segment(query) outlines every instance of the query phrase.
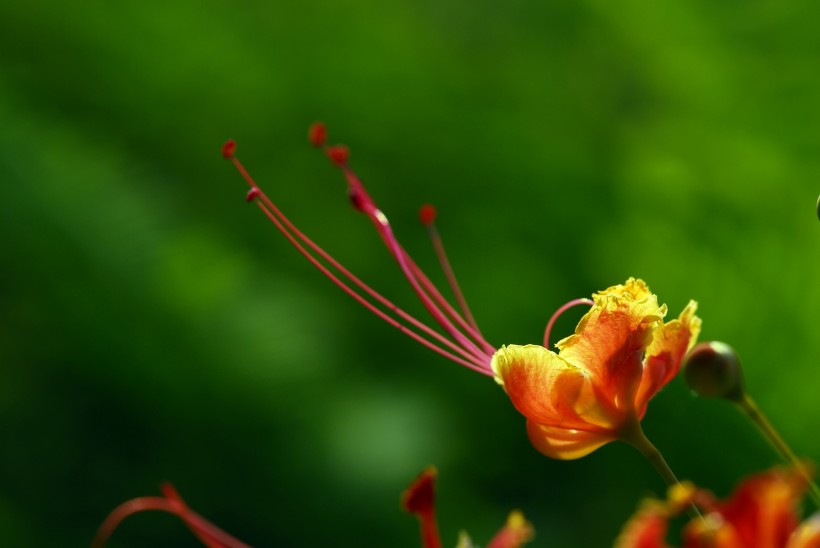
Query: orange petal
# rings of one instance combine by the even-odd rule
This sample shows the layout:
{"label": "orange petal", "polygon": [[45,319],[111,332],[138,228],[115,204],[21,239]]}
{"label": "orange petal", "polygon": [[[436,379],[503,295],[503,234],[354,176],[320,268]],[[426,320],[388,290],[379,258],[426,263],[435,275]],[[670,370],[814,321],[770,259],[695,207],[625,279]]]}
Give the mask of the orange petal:
{"label": "orange petal", "polygon": [[493,357],[492,364],[496,381],[503,386],[517,410],[529,419],[537,423],[556,427],[599,430],[609,430],[621,418],[600,405],[588,376],[584,371],[568,363],[556,354],[543,347],[535,345],[510,345],[501,347]]}
{"label": "orange petal", "polygon": [[648,402],[657,392],[677,375],[686,352],[695,344],[701,328],[701,319],[695,313],[698,304],[694,301],[690,301],[677,319],[669,322],[658,328],[654,332],[652,341],[646,351],[646,357],[642,377],[635,401],[635,406],[639,411],[639,416],[643,416]]}
{"label": "orange petal", "polygon": [[527,425],[527,430],[530,441],[537,449],[548,457],[564,460],[571,460],[583,457],[605,444],[616,439],[610,432],[594,432],[562,428],[551,427],[528,420]]}
{"label": "orange petal", "polygon": [[578,324],[575,334],[557,343],[561,357],[571,364],[587,372],[594,384],[602,388],[604,393],[618,410],[625,413],[633,410],[635,393],[641,378],[643,352],[651,340],[651,335],[666,314],[666,306],[658,306],[657,297],[651,293],[643,281],[631,278],[623,285],[617,285],[593,295],[594,305]]}

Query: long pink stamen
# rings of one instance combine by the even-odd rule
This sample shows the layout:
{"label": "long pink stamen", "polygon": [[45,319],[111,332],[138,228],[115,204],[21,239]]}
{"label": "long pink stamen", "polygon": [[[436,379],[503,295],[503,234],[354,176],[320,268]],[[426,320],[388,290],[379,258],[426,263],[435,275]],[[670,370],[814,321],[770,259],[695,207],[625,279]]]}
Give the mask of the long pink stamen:
{"label": "long pink stamen", "polygon": [[133,514],[145,511],[162,511],[175,515],[180,518],[203,543],[210,548],[251,548],[245,544],[206,520],[187,506],[172,486],[166,485],[162,487],[166,497],[142,497],[133,499],[121,504],[110,513],[100,527],[92,543],[92,548],[102,548],[122,521]]}
{"label": "long pink stamen", "polygon": [[594,305],[593,301],[587,298],[580,298],[568,302],[559,308],[551,317],[546,327],[544,337],[544,348],[550,348],[550,336],[553,325],[560,315],[570,308],[583,304],[590,305]]}
{"label": "long pink stamen", "polygon": [[[368,216],[397,262],[419,298],[428,311],[444,330],[481,360],[490,371],[489,363],[496,349],[485,340],[482,335],[458,314],[400,245],[394,236],[386,216],[380,211],[360,180],[348,165],[349,151],[344,145],[323,146],[327,139],[327,133],[323,124],[315,123],[309,132],[309,139],[314,146],[324,147],[325,152],[332,162],[342,170],[348,183],[349,196],[354,207]],[[442,310],[471,337],[482,346],[483,351],[461,333],[442,312]]]}
{"label": "long pink stamen", "polygon": [[[409,262],[419,280],[432,297],[454,322],[479,344],[487,354],[491,356],[495,353],[496,349],[484,339],[474,319],[464,298],[446,255],[441,240],[436,230],[435,236],[440,244],[440,253],[439,258],[450,285],[467,319],[459,314],[450,304],[436,287],[408,255]],[[447,275],[448,269],[451,275]]]}
{"label": "long pink stamen", "polygon": [[[228,158],[232,160],[235,166],[251,188],[248,194],[249,201],[259,198],[256,202],[262,211],[298,251],[335,284],[369,310],[394,327],[430,349],[455,362],[482,373],[490,375],[489,364],[475,354],[464,349],[402,310],[351,273],[297,228],[259,188],[239,161],[234,155],[235,146],[229,148]],[[330,271],[299,242],[299,240],[309,247],[324,260],[367,294],[401,318],[434,339],[466,358],[462,359],[436,345],[386,314],[364,298]]]}
{"label": "long pink stamen", "polygon": [[426,204],[419,210],[419,217],[420,221],[426,228],[435,252],[449,285],[464,316],[468,323],[480,334],[480,331],[470,310],[453,270],[435,223],[437,212],[434,206]]}
{"label": "long pink stamen", "polygon": [[[301,254],[337,286],[370,311],[389,324],[428,348],[455,362],[482,373],[489,374],[480,362],[476,361],[474,356],[466,353],[460,348],[454,345],[455,349],[464,354],[472,361],[467,361],[456,356],[425,339],[376,307],[356,292],[331,272],[314,257],[288,232],[273,213],[261,202],[257,202],[260,208],[279,230]],[[391,305],[393,309],[398,310],[395,305]]]}
{"label": "long pink stamen", "polygon": [[[485,349],[481,349],[456,328],[439,307],[434,299],[431,299],[422,287],[426,286],[431,293],[438,296],[446,303],[440,293],[415,264],[397,241],[387,218],[377,207],[356,175],[346,164],[347,152],[340,153],[338,147],[329,147],[326,151],[331,160],[341,168],[348,182],[351,201],[356,209],[366,214],[371,220],[418,297],[437,323],[460,344],[484,362],[488,371],[490,370],[490,361],[495,349],[478,334],[477,338],[482,342]],[[449,310],[457,321],[461,320],[464,330],[475,332],[447,303],[445,308]]]}
{"label": "long pink stamen", "polygon": [[[270,219],[296,248],[324,273],[323,267],[315,262],[308,252],[291,239],[288,230],[294,236],[303,242],[334,268],[373,298],[404,320],[468,359],[474,359],[473,356],[457,345],[401,309],[366,284],[344,267],[329,254],[298,229],[260,189],[236,157],[232,156],[231,159],[236,167],[251,187],[247,196],[248,202],[258,198],[262,200],[267,209],[262,208],[266,215],[276,217]],[[331,280],[339,286],[339,281],[335,276],[330,275]],[[279,221],[286,226],[287,230],[280,226]],[[371,304],[364,301],[365,306]]]}
{"label": "long pink stamen", "polygon": [[426,308],[438,323],[457,341],[465,348],[479,358],[486,358],[486,354],[468,338],[458,330],[423,289],[410,265],[413,261],[405,251],[399,245],[385,216],[379,210],[377,220],[381,224],[383,232],[383,238],[392,252],[398,263],[415,292]]}
{"label": "long pink stamen", "polygon": [[455,310],[432,282],[420,268],[402,248],[409,265],[413,270],[414,274],[431,297],[458,326],[484,348],[484,352],[490,356],[495,353],[496,349],[486,341],[478,331],[470,326],[462,316]]}

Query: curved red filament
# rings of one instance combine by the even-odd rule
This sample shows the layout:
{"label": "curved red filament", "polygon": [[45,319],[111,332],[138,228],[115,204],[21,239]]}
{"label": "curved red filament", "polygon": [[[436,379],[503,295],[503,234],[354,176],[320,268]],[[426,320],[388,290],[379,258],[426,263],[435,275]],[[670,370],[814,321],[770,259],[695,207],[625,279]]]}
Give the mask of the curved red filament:
{"label": "curved red filament", "polygon": [[550,336],[553,325],[560,315],[570,308],[580,305],[585,304],[590,306],[594,304],[593,300],[586,298],[580,298],[568,302],[555,311],[548,322],[545,330],[544,339],[544,347],[550,349]]}

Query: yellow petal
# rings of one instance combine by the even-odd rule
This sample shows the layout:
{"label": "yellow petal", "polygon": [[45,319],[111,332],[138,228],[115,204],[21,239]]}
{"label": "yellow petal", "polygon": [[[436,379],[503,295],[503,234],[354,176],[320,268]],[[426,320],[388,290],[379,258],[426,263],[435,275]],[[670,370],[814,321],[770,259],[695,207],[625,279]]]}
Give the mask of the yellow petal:
{"label": "yellow petal", "polygon": [[644,350],[650,343],[653,331],[661,322],[666,313],[666,307],[658,305],[657,297],[651,293],[643,281],[630,278],[625,284],[614,286],[593,295],[594,305],[578,324],[575,334],[557,343],[561,357],[574,366],[587,372],[592,381],[615,408],[624,413],[633,411],[634,396],[640,381],[643,368],[642,358]]}
{"label": "yellow petal", "polygon": [[527,430],[530,441],[539,451],[549,457],[564,460],[571,460],[583,457],[616,438],[609,432],[594,432],[552,427],[536,423],[529,419],[527,423]]}
{"label": "yellow petal", "polygon": [[644,413],[648,402],[659,390],[676,376],[680,368],[682,360],[688,351],[695,344],[701,328],[701,319],[695,313],[698,304],[694,301],[690,301],[677,319],[673,320],[658,328],[654,332],[652,341],[647,349],[641,382],[635,400],[635,405],[641,417]]}
{"label": "yellow petal", "polygon": [[517,410],[529,419],[537,423],[556,427],[605,430],[612,428],[620,418],[601,406],[588,376],[583,370],[571,365],[553,352],[536,345],[508,345],[498,350],[493,357],[492,366],[496,381],[503,386]]}

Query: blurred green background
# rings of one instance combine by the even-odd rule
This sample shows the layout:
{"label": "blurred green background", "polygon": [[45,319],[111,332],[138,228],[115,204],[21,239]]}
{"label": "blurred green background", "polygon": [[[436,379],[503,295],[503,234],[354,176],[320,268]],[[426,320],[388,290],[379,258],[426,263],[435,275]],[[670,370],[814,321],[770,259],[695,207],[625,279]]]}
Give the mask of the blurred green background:
{"label": "blurred green background", "polygon": [[[536,546],[607,546],[643,496],[663,493],[662,481],[635,450],[614,443],[579,461],[557,462],[537,454],[526,439],[523,420],[492,380],[438,358],[370,315],[312,269],[244,198],[245,184],[218,152],[227,137],[239,141],[238,155],[273,198],[307,233],[379,291],[426,318],[367,221],[348,207],[342,178],[304,139],[309,123],[319,118],[354,151],[352,160],[408,250],[440,281],[433,253],[416,218],[417,206],[428,200],[440,208],[439,227],[476,318],[492,343],[538,343],[550,313],[565,302],[635,276],[643,277],[675,316],[690,297],[699,300],[705,339],[723,339],[739,349],[751,391],[798,453],[819,462],[820,230],[814,210],[820,179],[820,38],[816,3],[767,0],[745,2],[463,1],[456,0],[245,2],[170,0],[158,5],[130,1],[69,3],[36,1],[0,3],[0,433],[0,535],[8,546],[83,546],[109,511],[127,498],[157,493],[160,480],[172,481],[192,507],[249,544],[268,546],[418,546],[417,524],[399,509],[399,492],[427,464],[439,466],[440,526],[448,547],[462,528],[484,544],[513,508],[521,508],[537,528]],[[771,466],[776,457],[739,414],[721,402],[697,400],[678,378],[651,403],[643,426],[678,474],[725,495],[743,475]],[[110,546],[197,546],[190,533],[171,515],[143,514],[127,520]],[[571,333],[580,311],[562,317],[555,336]]]}

